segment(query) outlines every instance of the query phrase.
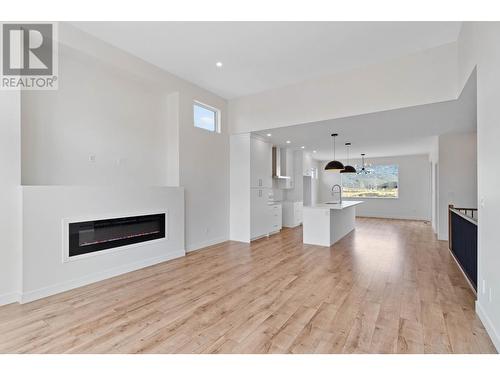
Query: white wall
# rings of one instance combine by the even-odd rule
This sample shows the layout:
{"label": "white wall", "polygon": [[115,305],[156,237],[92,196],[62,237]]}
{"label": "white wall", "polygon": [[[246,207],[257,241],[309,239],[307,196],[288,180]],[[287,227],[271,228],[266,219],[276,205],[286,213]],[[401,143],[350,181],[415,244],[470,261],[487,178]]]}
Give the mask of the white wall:
{"label": "white wall", "polygon": [[0,183],[0,236],[0,305],[17,301],[20,288],[21,236],[21,217],[20,164],[21,160],[20,153],[21,138],[20,133],[20,93],[16,91],[0,91],[0,170],[1,174]]}
{"label": "white wall", "polygon": [[386,62],[355,69],[330,76],[231,100],[229,106],[229,119],[233,133],[239,133],[325,120],[455,99],[457,95],[457,45],[452,43]]}
{"label": "white wall", "polygon": [[438,202],[439,212],[438,239],[443,240],[448,240],[448,205],[453,203],[456,207],[477,208],[477,140],[476,133],[458,133],[456,134],[447,134],[439,137],[439,168],[438,175],[439,187]]}
{"label": "white wall", "polygon": [[[399,197],[395,199],[365,198],[356,198],[352,200],[361,200],[365,203],[356,207],[356,215],[361,216],[403,219],[430,220],[431,214],[430,169],[430,164],[427,155],[414,155],[410,156],[406,156],[382,158],[372,158],[368,161],[373,164],[397,164],[399,167]],[[320,168],[320,201],[324,202],[332,200],[331,191],[332,184],[341,184],[341,174],[325,171],[324,168],[327,162],[323,162]],[[351,164],[361,163],[361,160],[351,160]]]}
{"label": "white wall", "polygon": [[[477,311],[497,348],[500,352],[500,274],[498,270],[500,263],[500,253],[498,249],[498,214],[500,210],[500,195],[498,187],[500,183],[500,175],[495,172],[500,161],[500,148],[498,144],[500,137],[500,128],[499,124],[500,115],[500,22],[465,22],[460,33],[458,43],[459,79],[459,89],[463,87],[475,67],[477,67],[477,146],[479,215],[478,238],[478,281],[479,289],[478,294]],[[483,279],[485,286],[483,290]]]}
{"label": "white wall", "polygon": [[[113,184],[167,185],[167,92],[148,83],[129,73],[64,45],[59,48],[59,89],[54,91],[23,91],[22,97],[22,185],[109,185]],[[89,160],[89,155],[95,155],[95,163]]]}
{"label": "white wall", "polygon": [[[107,44],[65,23],[61,23],[59,28],[60,48],[60,73],[59,90],[52,92],[23,92],[23,183],[37,185],[57,184],[64,185],[139,185],[146,186],[171,184],[185,186],[186,212],[186,248],[192,250],[226,240],[228,236],[229,204],[229,142],[225,100],[211,93]],[[219,135],[193,127],[192,100],[197,100],[221,110],[222,130]],[[89,162],[89,154],[96,154],[96,163]]]}
{"label": "white wall", "polygon": [[[185,188],[186,210],[186,251],[191,251],[228,240],[229,236],[229,146],[228,124],[226,120],[225,103],[220,100],[215,100],[212,94],[200,91],[186,91],[181,93],[180,118],[180,185]],[[193,126],[193,111],[192,107],[193,99],[221,109],[222,130],[219,135]]]}
{"label": "white wall", "polygon": [[[22,188],[23,202],[23,266],[22,301],[26,302],[137,269],[184,255],[184,189],[179,187],[96,187],[58,186],[26,186]],[[103,252],[93,256],[63,263],[63,219],[73,219],[77,221],[91,219],[126,216],[147,213],[155,213],[167,211],[167,239],[152,241],[130,247],[118,248],[111,252]]]}

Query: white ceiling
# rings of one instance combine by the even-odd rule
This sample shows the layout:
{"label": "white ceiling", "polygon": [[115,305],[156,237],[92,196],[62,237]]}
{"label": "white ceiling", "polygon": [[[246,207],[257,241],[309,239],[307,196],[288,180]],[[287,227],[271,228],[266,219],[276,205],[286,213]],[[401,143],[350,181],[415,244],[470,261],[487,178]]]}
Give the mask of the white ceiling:
{"label": "white ceiling", "polygon": [[[444,44],[457,41],[461,22],[73,22],[75,26],[103,40],[219,95],[228,99],[287,85],[349,69],[387,60]],[[218,60],[224,63],[220,70],[214,65]]]}
{"label": "white ceiling", "polygon": [[[428,154],[431,149],[433,138],[440,134],[470,131],[476,131],[476,77],[474,73],[467,83],[459,99],[452,101],[431,104],[350,117],[260,131],[254,133],[267,139],[275,145],[299,149],[304,145],[306,151],[318,151],[312,155],[317,160],[331,160],[333,156],[333,144],[331,133],[339,133],[336,140],[337,152],[337,159],[344,159],[346,155],[345,142],[351,142],[350,157],[359,158],[360,153],[366,153],[368,157],[380,157],[422,154]],[[287,140],[292,142],[286,145]],[[266,136],[271,133],[271,137]]]}

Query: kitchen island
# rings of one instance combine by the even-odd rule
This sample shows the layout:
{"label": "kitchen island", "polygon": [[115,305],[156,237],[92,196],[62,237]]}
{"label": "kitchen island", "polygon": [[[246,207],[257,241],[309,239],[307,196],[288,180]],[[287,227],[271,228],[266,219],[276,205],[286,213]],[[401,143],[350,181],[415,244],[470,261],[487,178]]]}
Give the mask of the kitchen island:
{"label": "kitchen island", "polygon": [[303,207],[303,243],[329,247],[338,241],[353,230],[355,226],[355,207],[364,202],[360,201],[345,201],[341,203],[322,203]]}

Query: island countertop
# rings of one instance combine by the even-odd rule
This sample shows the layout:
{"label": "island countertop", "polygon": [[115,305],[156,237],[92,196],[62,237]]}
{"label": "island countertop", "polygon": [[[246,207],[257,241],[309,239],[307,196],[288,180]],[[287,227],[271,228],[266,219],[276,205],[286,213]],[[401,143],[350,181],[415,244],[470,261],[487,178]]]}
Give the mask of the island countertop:
{"label": "island countertop", "polygon": [[346,208],[358,205],[364,202],[362,201],[343,201],[341,204],[337,203],[320,203],[308,206],[304,206],[304,209],[323,209],[338,210],[342,210]]}

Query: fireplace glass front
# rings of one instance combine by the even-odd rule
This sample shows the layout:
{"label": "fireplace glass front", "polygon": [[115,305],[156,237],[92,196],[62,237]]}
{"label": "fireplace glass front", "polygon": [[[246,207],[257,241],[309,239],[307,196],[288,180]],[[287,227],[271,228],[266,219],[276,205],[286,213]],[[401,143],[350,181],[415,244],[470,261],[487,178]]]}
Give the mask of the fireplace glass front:
{"label": "fireplace glass front", "polygon": [[100,220],[88,221],[69,224],[69,257],[81,255],[127,245],[163,238],[165,238],[165,213],[159,214],[126,217]]}

